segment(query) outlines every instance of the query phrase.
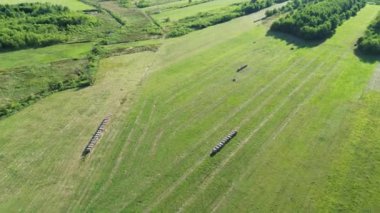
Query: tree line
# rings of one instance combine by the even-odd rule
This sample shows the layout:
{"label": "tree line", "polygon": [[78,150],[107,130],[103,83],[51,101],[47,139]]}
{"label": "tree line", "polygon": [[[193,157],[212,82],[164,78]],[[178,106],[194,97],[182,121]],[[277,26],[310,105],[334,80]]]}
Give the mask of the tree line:
{"label": "tree line", "polygon": [[368,28],[365,33],[365,35],[358,40],[358,49],[364,52],[372,54],[380,54],[380,12],[378,15]]}
{"label": "tree line", "polygon": [[70,11],[67,7],[45,3],[20,3],[22,4],[10,5],[0,5],[0,50],[11,50],[32,47],[37,47],[46,46],[67,41],[69,39],[70,31],[77,27],[84,25],[90,25],[95,23],[95,21],[85,15]]}
{"label": "tree line", "polygon": [[283,17],[273,23],[271,27],[271,30],[279,31],[295,35],[306,40],[322,40],[331,36],[335,33],[335,29],[346,20],[353,16],[355,16],[358,11],[365,6],[366,2],[365,0],[324,0],[311,4],[307,4],[294,12]]}

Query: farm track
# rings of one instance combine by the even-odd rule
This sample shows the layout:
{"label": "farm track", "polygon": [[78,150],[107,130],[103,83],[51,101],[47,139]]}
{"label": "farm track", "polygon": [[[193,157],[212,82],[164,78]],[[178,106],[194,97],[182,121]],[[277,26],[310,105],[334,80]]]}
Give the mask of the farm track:
{"label": "farm track", "polygon": [[[264,123],[260,123],[259,127],[253,130],[253,132],[240,143],[238,147],[226,158],[222,162],[207,178],[203,180],[202,184],[198,186],[198,191],[193,193],[191,197],[187,199],[183,206],[178,211],[181,212],[195,201],[193,200],[196,199],[195,194],[199,195],[202,192],[211,184],[213,180],[219,172],[223,170],[226,165],[244,146],[244,145],[248,143],[255,133],[261,129],[269,119],[264,119]],[[297,114],[300,109],[304,104],[306,102],[318,91],[317,88],[330,77],[331,77],[332,73],[328,73],[330,74],[325,75],[321,81],[317,82],[317,84],[303,101],[302,103],[298,104],[295,110],[291,112],[292,118]],[[282,102],[281,105],[274,110],[269,117],[273,117],[290,99],[293,95],[305,85],[316,73],[314,72],[306,78],[296,89],[292,91],[292,93],[287,96],[285,100],[287,102]],[[279,130],[274,133],[273,137],[275,137],[286,127],[284,126],[280,126]],[[287,124],[291,118],[287,117],[284,122]],[[323,66],[325,64],[321,64],[317,69]],[[336,63],[333,69],[334,70],[337,65]],[[249,171],[248,169],[244,172]],[[264,143],[263,147],[266,144]]]}
{"label": "farm track", "polygon": [[[186,179],[187,175],[187,174],[191,174],[195,169],[194,166],[189,170],[191,171],[187,172],[174,184],[171,187],[167,188],[166,192],[162,193],[159,197],[160,201],[153,202],[152,206],[157,205],[165,196],[170,194],[175,189],[177,185],[180,185],[181,181]],[[256,99],[253,97],[253,98],[248,100],[244,103],[243,103],[241,107],[234,111],[229,117],[224,120],[224,122],[220,122],[216,127],[212,129],[211,132],[214,132],[222,126],[230,119],[231,119],[238,113],[243,109],[247,107],[252,102]],[[284,75],[289,71],[292,69],[293,65],[296,66],[301,60],[299,60],[292,65],[285,71],[282,74]],[[256,93],[257,95],[258,96],[272,85],[270,84],[266,84],[268,85],[260,90],[261,92]],[[200,141],[201,142],[196,144],[197,147],[202,144],[203,140],[204,140],[212,134],[213,133],[209,133],[210,132],[209,130],[208,134],[208,135],[200,140]],[[278,81],[282,75],[280,75],[271,81],[272,84],[276,83],[277,79]],[[307,64],[306,64],[305,68],[311,65],[316,59],[316,58]],[[208,157],[204,157],[206,158],[203,158],[199,161],[201,165],[201,161],[202,161]],[[185,156],[179,159],[179,160],[183,159],[188,156],[185,155]],[[149,211],[150,207],[146,210]],[[194,165],[198,165],[197,163]],[[291,78],[289,81],[292,80]]]}

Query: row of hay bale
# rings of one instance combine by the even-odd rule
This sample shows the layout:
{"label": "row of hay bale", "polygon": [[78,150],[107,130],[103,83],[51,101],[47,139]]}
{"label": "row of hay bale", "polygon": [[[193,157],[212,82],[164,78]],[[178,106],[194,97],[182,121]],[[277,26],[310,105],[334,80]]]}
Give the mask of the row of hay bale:
{"label": "row of hay bale", "polygon": [[236,72],[239,72],[243,70],[249,66],[247,65],[242,65],[242,66],[238,68]]}
{"label": "row of hay bale", "polygon": [[105,130],[106,125],[108,124],[111,117],[111,115],[109,115],[103,119],[101,123],[98,127],[96,131],[93,135],[89,142],[86,146],[82,154],[84,156],[90,153],[98,141],[99,141]]}
{"label": "row of hay bale", "polygon": [[219,144],[216,145],[212,150],[210,154],[211,157],[218,153],[229,141],[237,135],[237,132],[238,131],[234,130],[233,131],[220,141]]}

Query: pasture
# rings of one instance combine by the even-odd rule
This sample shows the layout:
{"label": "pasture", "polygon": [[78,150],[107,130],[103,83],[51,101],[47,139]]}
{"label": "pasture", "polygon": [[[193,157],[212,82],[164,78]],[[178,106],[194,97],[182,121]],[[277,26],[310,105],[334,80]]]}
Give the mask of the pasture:
{"label": "pasture", "polygon": [[162,12],[153,15],[153,18],[162,22],[164,19],[168,18],[172,21],[174,21],[187,17],[196,15],[197,13],[204,12],[221,9],[233,4],[236,3],[244,2],[246,0],[215,0],[207,2],[201,4],[197,4],[192,6],[185,7],[177,9],[173,9],[165,10]]}
{"label": "pasture", "polygon": [[[33,212],[210,212],[279,211],[283,212],[306,211],[380,211],[380,191],[378,187],[380,175],[379,165],[380,157],[378,139],[380,127],[380,93],[367,88],[378,62],[357,56],[354,51],[354,44],[377,14],[379,6],[369,5],[338,28],[335,35],[316,47],[282,34],[267,34],[271,20],[260,21],[265,15],[265,10],[177,38],[158,40],[162,44],[158,52],[145,52],[108,58],[101,61],[95,85],[84,89],[64,91],[50,96],[8,118],[0,120],[0,212],[18,211]],[[82,161],[81,153],[101,120],[109,113],[114,114],[105,134],[89,157]],[[209,153],[216,143],[233,129],[238,129],[238,135],[214,157],[210,158]],[[236,69],[245,63],[250,66],[237,74]],[[75,50],[76,58],[83,53]],[[2,66],[12,66],[13,62]],[[39,60],[50,60],[43,57]]]}
{"label": "pasture", "polygon": [[83,10],[90,9],[94,8],[90,6],[81,2],[78,0],[2,0],[1,3],[2,4],[13,4],[24,3],[43,2],[48,2],[53,4],[57,4],[66,6],[73,10]]}
{"label": "pasture", "polygon": [[4,52],[0,53],[0,70],[15,67],[25,66],[32,65],[38,65],[48,63],[59,60],[78,58],[84,58],[90,50],[93,44],[91,43],[79,43],[75,44],[63,44],[46,47],[33,49],[33,48],[9,52]]}

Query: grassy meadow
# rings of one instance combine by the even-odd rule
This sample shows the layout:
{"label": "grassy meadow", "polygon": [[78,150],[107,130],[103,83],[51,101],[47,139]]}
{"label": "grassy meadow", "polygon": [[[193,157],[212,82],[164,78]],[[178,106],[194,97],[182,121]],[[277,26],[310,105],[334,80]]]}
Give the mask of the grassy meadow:
{"label": "grassy meadow", "polygon": [[[379,62],[373,58],[361,57],[355,54],[355,43],[375,17],[380,7],[375,5],[368,5],[355,16],[339,27],[333,37],[318,45],[313,45],[279,33],[267,33],[272,20],[260,21],[265,15],[265,10],[173,39],[156,39],[161,45],[157,52],[144,52],[107,58],[100,61],[96,84],[86,88],[69,90],[54,94],[5,119],[0,120],[0,212],[253,212],[318,212],[376,212],[380,210],[379,169],[380,155],[378,139],[380,130],[380,93],[367,87]],[[90,44],[76,44],[78,48],[70,48],[66,45],[0,54],[0,68],[8,68],[30,61],[50,62],[55,57],[80,57],[90,48]],[[81,159],[81,152],[103,118],[109,113],[113,115],[105,135],[87,159]],[[208,157],[212,147],[233,129],[238,129],[238,135],[215,157]],[[249,67],[238,74],[236,69],[245,64]]]}
{"label": "grassy meadow", "polygon": [[2,0],[1,3],[2,4],[12,4],[25,3],[42,2],[42,3],[47,2],[54,4],[57,4],[66,6],[73,10],[81,10],[92,9],[94,8],[90,6],[81,2],[78,0]]}
{"label": "grassy meadow", "polygon": [[213,10],[217,10],[226,7],[235,3],[243,2],[246,0],[214,0],[208,2],[187,7],[177,9],[167,10],[164,11],[153,15],[153,18],[162,22],[165,19],[169,17],[170,21],[175,21],[186,17],[193,16],[201,12],[205,12]]}
{"label": "grassy meadow", "polygon": [[56,45],[47,47],[39,48],[33,49],[35,48],[28,49],[9,52],[0,52],[0,73],[2,69],[6,69],[15,67],[26,66],[34,64],[42,64],[49,63],[55,61],[67,59],[81,58],[85,57],[87,53],[91,50],[93,43],[77,43],[75,44],[68,44]]}

